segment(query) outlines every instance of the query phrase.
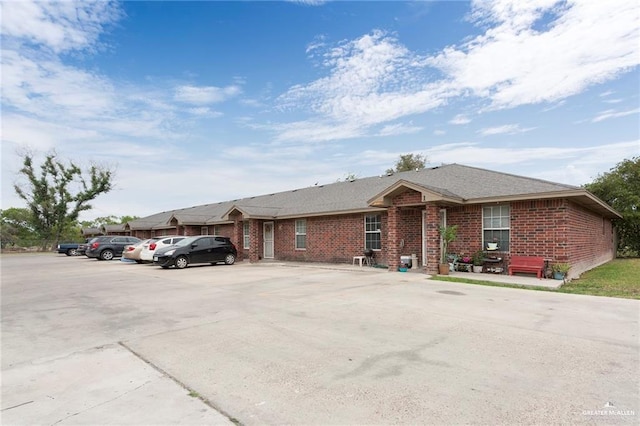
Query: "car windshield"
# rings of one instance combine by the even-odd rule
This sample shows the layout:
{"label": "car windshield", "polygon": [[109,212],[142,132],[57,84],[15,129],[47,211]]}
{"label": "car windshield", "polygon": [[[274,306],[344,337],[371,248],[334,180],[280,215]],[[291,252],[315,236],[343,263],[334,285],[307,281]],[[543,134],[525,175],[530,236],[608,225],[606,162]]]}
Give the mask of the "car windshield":
{"label": "car windshield", "polygon": [[189,237],[182,240],[174,244],[177,246],[188,246],[192,244],[195,241],[201,237],[199,236],[195,236],[197,237]]}

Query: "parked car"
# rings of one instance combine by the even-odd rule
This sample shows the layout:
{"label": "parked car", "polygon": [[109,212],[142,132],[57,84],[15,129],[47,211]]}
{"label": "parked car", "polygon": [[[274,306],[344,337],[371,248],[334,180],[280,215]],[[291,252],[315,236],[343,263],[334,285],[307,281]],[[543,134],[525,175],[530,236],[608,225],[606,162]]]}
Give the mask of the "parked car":
{"label": "parked car", "polygon": [[155,240],[155,238],[144,240],[138,243],[125,246],[122,255],[123,258],[133,260],[139,263],[145,262],[141,259],[141,253],[144,245],[150,242]]}
{"label": "parked car", "polygon": [[77,255],[82,256],[86,255],[86,251],[89,245],[95,238],[96,237],[90,237],[92,238],[87,238],[84,243],[79,244],[77,250]]}
{"label": "parked car", "polygon": [[164,236],[160,237],[155,237],[152,242],[151,240],[143,245],[142,250],[139,258],[143,261],[153,262],[154,252],[159,249],[167,247],[173,245],[188,237],[182,236]]}
{"label": "parked car", "polygon": [[99,260],[111,260],[115,257],[121,256],[125,246],[128,245],[140,242],[141,240],[135,237],[125,236],[115,236],[102,236],[92,239],[87,248],[85,255],[90,258],[96,258]]}
{"label": "parked car", "polygon": [[220,236],[210,236],[202,235],[198,236],[187,237],[176,244],[171,246],[156,250],[153,258],[154,264],[167,268],[174,266],[178,269],[182,269],[190,264],[209,263],[214,264],[222,262],[228,265],[234,264],[237,256],[237,249],[228,237]]}
{"label": "parked car", "polygon": [[77,252],[79,245],[79,243],[61,243],[57,245],[57,252],[60,254],[65,254],[68,256],[75,256],[78,254]]}

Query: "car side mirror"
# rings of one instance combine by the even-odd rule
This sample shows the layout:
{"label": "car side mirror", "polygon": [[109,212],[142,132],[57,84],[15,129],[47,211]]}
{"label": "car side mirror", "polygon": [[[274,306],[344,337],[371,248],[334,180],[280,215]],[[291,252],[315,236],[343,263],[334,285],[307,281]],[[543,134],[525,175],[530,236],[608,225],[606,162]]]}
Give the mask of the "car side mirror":
{"label": "car side mirror", "polygon": [[192,243],[191,246],[191,248],[194,248],[198,246],[198,244],[196,243]]}

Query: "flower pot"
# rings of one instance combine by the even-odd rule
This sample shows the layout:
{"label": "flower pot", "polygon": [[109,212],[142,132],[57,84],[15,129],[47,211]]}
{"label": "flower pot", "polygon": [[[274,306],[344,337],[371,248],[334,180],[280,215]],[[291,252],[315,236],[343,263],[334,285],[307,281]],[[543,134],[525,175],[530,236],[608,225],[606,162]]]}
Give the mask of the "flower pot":
{"label": "flower pot", "polygon": [[565,276],[565,274],[561,272],[554,272],[553,274],[553,278],[557,280],[563,280]]}
{"label": "flower pot", "polygon": [[473,268],[473,272],[476,273],[481,273],[483,269],[483,266],[481,265],[474,265]]}
{"label": "flower pot", "polygon": [[449,274],[450,266],[448,263],[443,263],[445,264],[439,264],[439,274],[442,275],[447,275]]}

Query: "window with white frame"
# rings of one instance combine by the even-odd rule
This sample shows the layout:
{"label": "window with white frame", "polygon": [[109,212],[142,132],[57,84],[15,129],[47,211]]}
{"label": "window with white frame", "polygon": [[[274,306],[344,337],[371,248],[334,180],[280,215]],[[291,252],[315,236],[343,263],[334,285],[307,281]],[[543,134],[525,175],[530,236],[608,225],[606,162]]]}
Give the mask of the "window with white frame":
{"label": "window with white frame", "polygon": [[307,234],[306,219],[295,220],[295,249],[306,249],[306,240]]}
{"label": "window with white frame", "polygon": [[365,215],[365,250],[381,250],[381,215]]}
{"label": "window with white frame", "polygon": [[497,243],[500,251],[509,251],[510,231],[510,205],[498,205],[496,206],[487,206],[483,207],[483,247],[486,248],[488,243]]}
{"label": "window with white frame", "polygon": [[203,235],[208,235],[208,227],[204,226],[200,228],[202,229],[201,230],[200,234]]}
{"label": "window with white frame", "polygon": [[243,248],[245,249],[249,249],[250,247],[250,226],[249,222],[243,222]]}

